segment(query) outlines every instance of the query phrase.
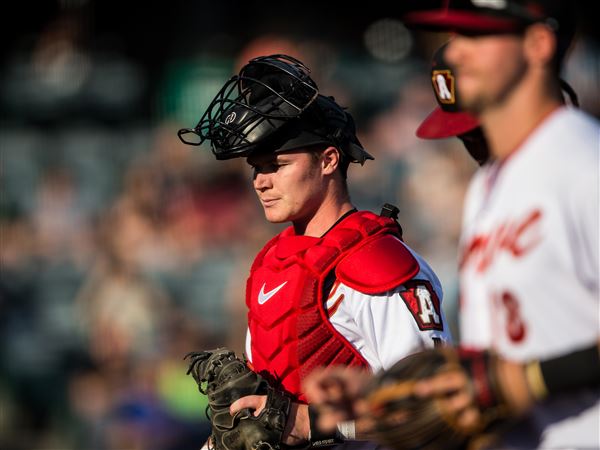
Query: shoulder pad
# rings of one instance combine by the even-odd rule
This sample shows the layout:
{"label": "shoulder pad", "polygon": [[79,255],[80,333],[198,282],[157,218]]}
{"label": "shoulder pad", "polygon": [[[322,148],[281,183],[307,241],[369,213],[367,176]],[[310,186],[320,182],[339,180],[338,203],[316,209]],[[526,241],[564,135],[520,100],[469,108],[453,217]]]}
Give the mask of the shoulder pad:
{"label": "shoulder pad", "polygon": [[411,279],[419,272],[420,268],[418,261],[401,241],[395,236],[388,234],[383,234],[368,241],[342,259],[338,264],[335,271],[337,279],[346,285],[365,294],[372,294],[381,293],[393,289]]}

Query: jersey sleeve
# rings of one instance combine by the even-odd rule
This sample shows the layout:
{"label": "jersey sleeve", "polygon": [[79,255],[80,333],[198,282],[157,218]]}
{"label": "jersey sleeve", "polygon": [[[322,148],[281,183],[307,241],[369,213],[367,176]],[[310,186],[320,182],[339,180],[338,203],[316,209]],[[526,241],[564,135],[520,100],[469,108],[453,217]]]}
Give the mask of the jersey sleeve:
{"label": "jersey sleeve", "polygon": [[389,368],[400,359],[410,354],[435,345],[451,341],[439,300],[442,292],[437,292],[429,280],[414,279],[394,289],[382,294],[365,294],[341,283],[334,287],[326,304],[329,317],[332,324],[362,355],[369,363],[374,372]]}

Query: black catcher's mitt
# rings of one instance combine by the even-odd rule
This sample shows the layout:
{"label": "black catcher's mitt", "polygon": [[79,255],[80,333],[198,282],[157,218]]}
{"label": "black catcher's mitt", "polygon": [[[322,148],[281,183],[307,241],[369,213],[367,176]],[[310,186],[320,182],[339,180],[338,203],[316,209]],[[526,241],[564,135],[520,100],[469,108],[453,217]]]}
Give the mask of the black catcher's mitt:
{"label": "black catcher's mitt", "polygon": [[[498,425],[505,425],[510,412],[497,381],[496,370],[496,356],[486,352],[464,352],[449,348],[428,350],[408,356],[398,362],[388,370],[380,373],[371,381],[365,396],[367,410],[373,422],[373,439],[391,449],[452,450],[466,448],[471,449],[486,445],[494,440],[498,431]],[[415,394],[414,387],[416,382],[445,373],[458,375],[464,379],[464,390],[472,400],[470,407],[477,415],[467,428],[457,421],[456,413],[451,413],[446,403],[449,399],[442,397],[420,397]]]}
{"label": "black catcher's mitt", "polygon": [[[211,439],[213,447],[217,450],[278,450],[281,445],[282,435],[289,415],[291,399],[284,391],[271,387],[263,377],[249,369],[244,361],[236,357],[235,353],[224,347],[215,350],[189,353],[186,357],[191,360],[187,374],[191,373],[198,385],[200,392],[207,395],[208,399],[212,429]],[[244,409],[231,416],[229,407],[237,399],[250,395],[268,395],[265,407],[258,416],[254,416],[254,410]]]}

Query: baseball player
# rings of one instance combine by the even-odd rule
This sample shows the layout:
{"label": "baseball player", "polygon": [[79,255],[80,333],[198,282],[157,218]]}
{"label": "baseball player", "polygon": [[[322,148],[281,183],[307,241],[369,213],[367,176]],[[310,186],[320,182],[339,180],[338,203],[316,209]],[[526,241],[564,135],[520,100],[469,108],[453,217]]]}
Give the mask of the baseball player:
{"label": "baseball player", "polygon": [[[599,336],[598,189],[598,156],[600,129],[598,122],[579,110],[565,107],[561,93],[560,68],[574,31],[571,6],[561,1],[448,1],[442,9],[412,12],[406,19],[409,23],[455,31],[459,34],[448,44],[444,57],[454,69],[463,108],[478,118],[485,133],[493,160],[476,174],[467,193],[460,246],[461,318],[462,345],[474,349],[492,349],[507,359],[519,362],[557,357],[582,347],[594,347]],[[505,444],[520,448],[599,447],[599,396],[597,388],[551,396],[535,407],[513,432],[507,434]],[[453,389],[452,383],[431,383],[429,391]]]}
{"label": "baseball player", "polygon": [[[347,185],[347,171],[350,163],[363,163],[372,157],[362,147],[355,134],[354,120],[332,98],[323,96],[301,62],[282,54],[253,59],[222,87],[195,129],[180,129],[179,136],[186,143],[198,144],[208,139],[218,160],[245,156],[253,171],[253,186],[269,223],[290,222],[290,226],[266,244],[253,263],[247,283],[248,330],[246,344],[247,357],[254,370],[284,387],[294,398],[283,441],[286,445],[329,444],[356,437],[352,423],[344,424],[335,436],[321,435],[314,426],[314,417],[301,386],[305,377],[318,366],[341,365],[362,368],[372,372],[387,368],[406,355],[450,340],[441,305],[442,291],[438,278],[424,260],[403,242],[399,225],[393,218],[357,210],[351,202]],[[246,396],[231,405],[232,414],[247,407],[260,413],[265,401],[265,396]],[[389,208],[387,216],[394,216]]]}

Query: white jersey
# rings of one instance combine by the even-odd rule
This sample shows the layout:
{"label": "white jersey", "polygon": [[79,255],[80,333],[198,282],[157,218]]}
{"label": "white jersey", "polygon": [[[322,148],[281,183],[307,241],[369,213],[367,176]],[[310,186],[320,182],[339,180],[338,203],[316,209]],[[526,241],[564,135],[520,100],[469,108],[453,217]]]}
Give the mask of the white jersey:
{"label": "white jersey", "polygon": [[[599,168],[600,128],[598,123],[581,112],[563,107],[551,114],[506,161],[486,165],[475,176],[470,185],[466,200],[460,248],[461,317],[461,343],[466,347],[494,349],[507,358],[520,361],[553,357],[597,342],[600,330],[599,305]],[[511,443],[518,447],[556,448],[561,446],[600,448],[598,391],[554,397],[537,408],[526,426],[527,433],[512,434]]]}
{"label": "white jersey", "polygon": [[[411,354],[438,344],[451,343],[451,336],[445,318],[441,303],[443,295],[441,284],[433,271],[421,256],[409,249],[420,265],[420,271],[412,280],[390,291],[376,295],[365,294],[340,283],[335,283],[326,302],[330,322],[341,335],[356,348],[369,364],[373,372],[389,368],[397,361]],[[251,336],[248,331],[246,342],[246,354],[251,362]]]}

